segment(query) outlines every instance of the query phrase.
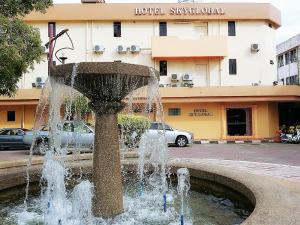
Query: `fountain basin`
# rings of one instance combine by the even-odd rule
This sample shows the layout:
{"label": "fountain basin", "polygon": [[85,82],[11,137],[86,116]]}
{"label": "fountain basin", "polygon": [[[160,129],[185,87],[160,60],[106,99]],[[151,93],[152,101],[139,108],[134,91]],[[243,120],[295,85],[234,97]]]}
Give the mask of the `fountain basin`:
{"label": "fountain basin", "polygon": [[[299,191],[299,183],[295,183],[273,178],[254,175],[240,171],[222,167],[212,164],[206,164],[200,163],[195,160],[184,160],[171,160],[170,163],[174,168],[174,172],[178,167],[187,167],[190,171],[191,177],[212,181],[226,186],[241,193],[249,199],[253,203],[255,207],[252,213],[241,225],[253,225],[270,224],[274,225],[291,224],[295,225],[300,224],[300,218],[299,214],[300,210]],[[26,184],[25,174],[26,164],[26,159],[23,162],[19,161],[18,163],[10,162],[0,163],[0,190],[6,188],[11,188],[15,186]],[[80,165],[87,174],[92,172],[91,154],[81,155],[82,158],[80,163],[75,160],[67,162],[74,170],[79,172]],[[31,181],[38,181],[42,166],[42,159],[35,161],[31,171]],[[122,161],[124,168],[128,171],[137,169],[135,161],[131,158]],[[7,182],[12,184],[8,187]]]}

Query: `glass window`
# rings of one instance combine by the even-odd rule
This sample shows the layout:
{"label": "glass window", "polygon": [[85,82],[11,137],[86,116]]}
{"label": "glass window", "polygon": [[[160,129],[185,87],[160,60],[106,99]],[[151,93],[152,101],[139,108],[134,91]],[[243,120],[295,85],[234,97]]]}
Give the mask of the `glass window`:
{"label": "glass window", "polygon": [[285,53],[285,63],[287,66],[290,62],[290,56],[289,52],[287,53]]}
{"label": "glass window", "polygon": [[114,33],[114,37],[121,37],[121,22],[115,22],[113,23]]}
{"label": "glass window", "polygon": [[56,36],[56,23],[54,22],[49,22],[48,25],[48,37],[50,37],[50,36],[51,26],[53,31],[53,36]]}
{"label": "glass window", "polygon": [[278,58],[278,67],[280,67],[284,66],[284,64],[283,55],[279,55]]}
{"label": "glass window", "polygon": [[0,130],[0,135],[9,135],[10,134],[10,130],[3,129],[5,130]]}
{"label": "glass window", "polygon": [[290,51],[290,62],[292,63],[297,61],[297,54],[296,49],[294,49]]}
{"label": "glass window", "polygon": [[7,120],[8,122],[12,122],[15,121],[15,111],[7,111]]}
{"label": "glass window", "polygon": [[228,24],[228,36],[236,36],[236,29],[235,22],[233,21],[229,21]]}
{"label": "glass window", "polygon": [[151,123],[151,125],[149,129],[153,130],[157,130],[158,128],[158,124],[156,123]]}
{"label": "glass window", "polygon": [[160,61],[160,76],[167,76],[167,61]]}
{"label": "glass window", "polygon": [[229,59],[229,74],[232,75],[236,75],[237,73],[237,66],[236,59]]}
{"label": "glass window", "polygon": [[168,115],[171,116],[180,116],[181,114],[181,109],[179,108],[169,108],[168,111]]}
{"label": "glass window", "polygon": [[159,25],[159,36],[167,36],[167,23],[165,22],[160,22]]}

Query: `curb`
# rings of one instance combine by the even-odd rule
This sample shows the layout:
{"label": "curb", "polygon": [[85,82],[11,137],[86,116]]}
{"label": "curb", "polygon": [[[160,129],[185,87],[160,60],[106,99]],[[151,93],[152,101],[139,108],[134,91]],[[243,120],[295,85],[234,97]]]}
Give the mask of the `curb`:
{"label": "curb", "polygon": [[194,141],[194,144],[252,144],[269,143],[274,143],[274,140],[262,139],[264,140],[228,140],[230,141],[222,140],[202,140]]}

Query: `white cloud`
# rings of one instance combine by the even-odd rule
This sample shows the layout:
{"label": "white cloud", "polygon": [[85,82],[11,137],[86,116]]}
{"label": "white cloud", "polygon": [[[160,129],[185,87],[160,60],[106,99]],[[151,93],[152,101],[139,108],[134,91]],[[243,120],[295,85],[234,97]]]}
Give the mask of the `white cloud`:
{"label": "white cloud", "polygon": [[[284,41],[297,34],[300,33],[300,1],[298,0],[241,0],[211,0],[213,1],[205,0],[200,0],[197,2],[262,2],[260,3],[267,2],[271,3],[275,6],[281,11],[282,15],[282,27],[277,30],[277,43]],[[169,2],[177,2],[177,0],[106,0],[107,3],[124,3],[122,2],[131,3],[147,3],[152,2],[156,3]],[[52,0],[56,3],[80,3],[82,0]]]}

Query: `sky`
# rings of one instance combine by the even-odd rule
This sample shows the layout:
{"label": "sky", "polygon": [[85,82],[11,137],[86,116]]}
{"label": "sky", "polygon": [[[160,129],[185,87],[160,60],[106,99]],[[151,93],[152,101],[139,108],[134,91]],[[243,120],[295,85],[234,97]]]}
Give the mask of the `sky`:
{"label": "sky", "polygon": [[[299,33],[300,33],[300,0],[210,0],[212,1],[204,0],[200,0],[197,2],[255,2],[262,3],[267,2],[271,3],[275,6],[281,11],[282,17],[282,25],[276,32],[276,43],[278,44],[286,40]],[[106,0],[106,3],[121,3],[119,2],[128,3],[149,3],[147,2],[164,3],[166,2],[171,3],[176,3],[178,0]],[[80,3],[82,0],[53,0],[54,3]]]}

